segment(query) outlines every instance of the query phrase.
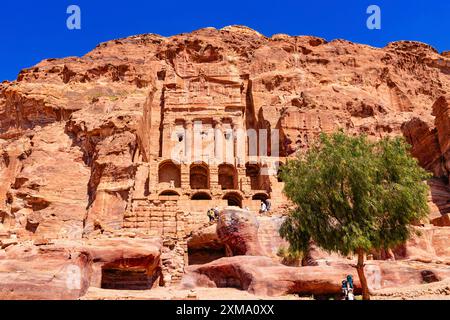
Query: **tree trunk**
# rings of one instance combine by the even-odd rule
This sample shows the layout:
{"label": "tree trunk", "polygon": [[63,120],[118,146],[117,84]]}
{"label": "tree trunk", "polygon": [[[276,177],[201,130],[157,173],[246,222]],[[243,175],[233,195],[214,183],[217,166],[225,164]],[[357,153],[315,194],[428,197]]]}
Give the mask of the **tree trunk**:
{"label": "tree trunk", "polygon": [[308,245],[307,248],[303,254],[302,260],[301,261],[301,265],[304,266],[317,266],[318,264],[311,256],[311,248],[314,244],[315,243],[311,240]]}
{"label": "tree trunk", "polygon": [[357,252],[358,258],[358,262],[356,266],[357,271],[360,281],[362,289],[363,300],[370,300],[370,296],[368,287],[367,282],[364,271],[364,252],[362,249],[358,249]]}

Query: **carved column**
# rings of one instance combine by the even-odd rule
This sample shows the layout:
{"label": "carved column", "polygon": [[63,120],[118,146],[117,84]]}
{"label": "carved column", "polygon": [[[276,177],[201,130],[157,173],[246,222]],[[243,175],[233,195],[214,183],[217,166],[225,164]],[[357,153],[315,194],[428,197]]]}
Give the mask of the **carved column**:
{"label": "carved column", "polygon": [[171,136],[172,130],[172,126],[170,123],[166,122],[164,123],[163,124],[163,130],[162,135],[163,139],[162,140],[162,150],[161,154],[164,160],[165,159],[170,159],[171,155],[171,151],[172,147],[171,148],[172,142]]}
{"label": "carved column", "polygon": [[246,134],[243,129],[243,127],[241,123],[237,123],[234,128],[235,142],[235,164],[237,167],[240,166],[244,166],[245,164],[246,141]]}
{"label": "carved column", "polygon": [[154,159],[152,159],[149,164],[148,172],[149,182],[149,192],[152,193],[156,192],[157,190],[158,183],[159,179],[159,164],[158,160]]}
{"label": "carved column", "polygon": [[181,174],[181,187],[183,191],[189,190],[190,188],[190,165],[187,163],[182,163],[180,168]]}
{"label": "carved column", "polygon": [[193,154],[192,152],[193,144],[193,124],[191,120],[187,120],[185,124],[185,162],[189,164],[192,162],[192,158]]}
{"label": "carved column", "polygon": [[235,150],[235,142],[233,129],[233,125],[232,123],[232,127],[224,130],[225,140],[225,149],[224,162],[231,163],[229,164],[234,164]]}
{"label": "carved column", "polygon": [[223,162],[223,134],[222,125],[220,121],[221,120],[215,120],[214,125],[215,123],[214,132],[214,147],[215,145],[214,153],[215,159],[214,163],[218,165],[219,164]]}
{"label": "carved column", "polygon": [[203,138],[202,133],[203,129],[203,125],[201,121],[194,121],[193,126],[193,135],[192,156],[192,162],[197,162],[205,160],[204,158],[203,160]]}
{"label": "carved column", "polygon": [[209,178],[210,188],[212,190],[219,190],[220,188],[219,184],[218,171],[218,166],[216,165],[210,165],[209,168],[210,180]]}

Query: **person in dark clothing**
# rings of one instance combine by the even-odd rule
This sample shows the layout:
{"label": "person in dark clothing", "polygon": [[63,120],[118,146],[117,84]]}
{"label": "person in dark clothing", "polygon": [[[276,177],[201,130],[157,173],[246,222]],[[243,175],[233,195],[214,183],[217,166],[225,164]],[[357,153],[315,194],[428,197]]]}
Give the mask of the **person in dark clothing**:
{"label": "person in dark clothing", "polygon": [[351,275],[347,275],[347,279],[346,280],[348,284],[348,288],[353,289],[353,279]]}
{"label": "person in dark clothing", "polygon": [[216,207],[213,209],[214,213],[214,220],[218,220],[219,216],[219,209],[220,208]]}
{"label": "person in dark clothing", "polygon": [[266,205],[264,201],[261,201],[260,213],[263,213],[267,211],[267,209]]}
{"label": "person in dark clothing", "polygon": [[270,211],[271,207],[271,203],[269,199],[266,199],[265,202],[266,207],[266,211]]}
{"label": "person in dark clothing", "polygon": [[207,215],[209,219],[209,223],[210,222],[214,221],[215,217],[214,218],[215,213],[214,215],[214,211],[212,208],[207,211]]}
{"label": "person in dark clothing", "polygon": [[344,296],[344,300],[354,300],[353,287],[353,279],[351,275],[348,275],[342,282],[342,284],[341,289]]}
{"label": "person in dark clothing", "polygon": [[346,296],[347,288],[347,281],[345,280],[342,281],[341,289],[342,293],[344,296],[344,297]]}

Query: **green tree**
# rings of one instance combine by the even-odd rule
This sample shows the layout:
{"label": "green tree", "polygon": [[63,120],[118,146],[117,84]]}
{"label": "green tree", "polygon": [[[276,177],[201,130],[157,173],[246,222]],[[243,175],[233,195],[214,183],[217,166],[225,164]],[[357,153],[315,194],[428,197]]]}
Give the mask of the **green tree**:
{"label": "green tree", "polygon": [[370,299],[368,287],[364,272],[364,255],[374,249],[388,249],[406,241],[413,231],[412,224],[426,217],[428,212],[427,199],[428,187],[424,181],[431,176],[417,164],[417,160],[410,155],[409,146],[402,138],[385,138],[375,142],[369,141],[366,136],[349,136],[340,131],[331,135],[321,134],[317,144],[313,146],[304,154],[286,163],[280,174],[285,183],[284,192],[295,205],[280,229],[280,235],[289,242],[291,250],[307,252],[310,240],[328,252],[337,252],[343,255],[356,254],[358,259],[356,266],[363,293],[363,299]]}

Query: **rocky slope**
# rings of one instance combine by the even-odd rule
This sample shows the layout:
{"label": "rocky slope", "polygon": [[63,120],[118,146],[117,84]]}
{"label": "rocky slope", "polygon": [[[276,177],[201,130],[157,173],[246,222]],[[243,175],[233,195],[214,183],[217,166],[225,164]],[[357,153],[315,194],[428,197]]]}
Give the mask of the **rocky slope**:
{"label": "rocky slope", "polygon": [[[20,282],[6,272],[21,271],[12,261],[25,252],[18,250],[28,241],[62,240],[87,242],[96,240],[97,234],[120,236],[124,213],[127,209],[129,193],[134,188],[139,168],[137,157],[145,161],[148,145],[153,143],[148,124],[156,120],[148,118],[147,111],[150,104],[165,105],[163,92],[179,85],[174,79],[176,74],[191,75],[190,63],[201,64],[204,73],[210,75],[222,73],[240,78],[246,85],[246,106],[254,115],[254,127],[280,129],[281,156],[288,156],[309,145],[320,132],[342,128],[352,133],[364,133],[374,138],[389,135],[404,135],[413,146],[412,151],[422,165],[434,173],[435,177],[430,183],[430,221],[447,231],[450,195],[448,184],[450,166],[450,57],[423,43],[407,41],[394,42],[381,49],[342,40],[327,41],[318,37],[278,35],[267,37],[245,27],[231,26],[219,30],[209,28],[165,38],[151,33],[102,43],[85,56],[45,60],[30,68],[21,71],[16,81],[0,83],[0,240],[0,278],[12,288]],[[49,261],[58,269],[63,266],[57,252],[64,252],[60,245]],[[200,97],[214,94],[194,87],[189,94]],[[84,248],[76,249],[90,259],[97,259]],[[81,293],[68,292],[57,296],[74,297]],[[267,235],[259,240],[264,247],[269,243]],[[143,268],[155,268],[146,260]],[[114,263],[117,259],[110,257],[104,263]],[[30,271],[27,276],[32,279],[36,271]],[[447,232],[441,241],[449,241]],[[144,252],[139,256],[144,259],[149,254]],[[275,229],[266,226],[264,231]]]}

